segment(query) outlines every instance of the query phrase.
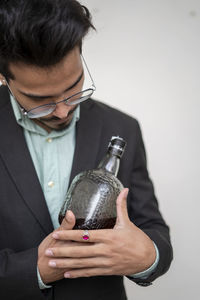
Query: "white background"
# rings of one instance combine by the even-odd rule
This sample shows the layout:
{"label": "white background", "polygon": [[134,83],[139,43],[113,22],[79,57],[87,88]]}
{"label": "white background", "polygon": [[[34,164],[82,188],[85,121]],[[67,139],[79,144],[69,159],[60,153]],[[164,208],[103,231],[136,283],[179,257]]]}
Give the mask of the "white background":
{"label": "white background", "polygon": [[141,125],[147,152],[149,172],[154,183],[161,210],[167,222],[170,226],[175,258],[168,273],[155,281],[152,287],[144,288],[140,287],[126,279],[125,281],[128,295],[128,299],[168,300],[179,299],[183,300],[197,299],[200,281],[200,252],[199,233],[200,223],[199,219],[200,203],[199,191],[200,181],[200,152],[199,131],[200,127],[199,112],[200,106],[199,102],[200,54],[200,1],[196,0],[82,0],[81,3],[87,6],[91,11],[97,31],[89,34],[84,43],[84,53],[97,87],[95,97],[137,118]]}

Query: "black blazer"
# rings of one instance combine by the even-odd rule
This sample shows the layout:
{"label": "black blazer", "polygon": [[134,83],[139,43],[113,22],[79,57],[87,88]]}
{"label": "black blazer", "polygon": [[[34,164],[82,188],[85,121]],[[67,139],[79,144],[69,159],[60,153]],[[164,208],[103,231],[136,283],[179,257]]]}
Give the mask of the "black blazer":
{"label": "black blazer", "polygon": [[[103,276],[88,278],[66,279],[53,283],[53,288],[42,292],[39,288],[36,271],[37,261],[37,247],[46,236],[54,230],[44,197],[24,136],[22,128],[17,124],[10,103],[7,87],[0,87],[0,94],[0,298],[4,300],[40,300],[49,299],[62,300],[66,299],[75,300],[126,300],[122,276]],[[129,187],[128,207],[130,219],[150,237],[156,244],[160,253],[160,261],[155,273],[145,280],[133,280],[141,285],[146,285],[168,270],[172,257],[172,250],[169,235],[169,230],[159,211],[152,184],[149,178],[146,166],[145,152],[140,129],[136,120],[102,103],[92,100],[88,100],[80,105],[80,119],[77,124],[75,153],[71,175],[71,179],[81,171],[96,167],[106,150],[111,135],[119,135],[127,141],[126,151],[121,161],[119,177],[125,187]]]}

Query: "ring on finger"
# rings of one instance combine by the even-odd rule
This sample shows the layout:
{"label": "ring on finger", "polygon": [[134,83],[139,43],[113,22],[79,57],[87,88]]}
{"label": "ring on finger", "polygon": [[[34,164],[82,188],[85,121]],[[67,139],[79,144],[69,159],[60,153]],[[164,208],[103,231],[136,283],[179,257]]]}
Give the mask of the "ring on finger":
{"label": "ring on finger", "polygon": [[89,231],[88,230],[84,230],[82,237],[83,240],[88,241],[89,239]]}

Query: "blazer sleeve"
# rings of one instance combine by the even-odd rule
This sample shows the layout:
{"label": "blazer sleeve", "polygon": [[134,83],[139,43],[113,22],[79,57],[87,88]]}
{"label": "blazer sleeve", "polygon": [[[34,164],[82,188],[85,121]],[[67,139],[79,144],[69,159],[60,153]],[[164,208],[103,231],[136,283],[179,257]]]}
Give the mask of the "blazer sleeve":
{"label": "blazer sleeve", "polygon": [[130,219],[134,222],[133,223],[146,233],[152,240],[156,245],[159,251],[159,262],[155,270],[148,278],[144,279],[135,279],[131,277],[127,276],[131,280],[142,286],[147,286],[151,284],[153,280],[164,274],[169,268],[173,257],[173,253],[171,244],[170,239],[169,228],[165,222],[159,210],[159,206],[157,200],[155,196],[153,185],[151,180],[150,180],[147,168],[147,163],[145,150],[141,132],[139,124],[137,122],[136,139],[136,148],[131,178],[131,182],[129,190],[128,206]]}
{"label": "blazer sleeve", "polygon": [[50,295],[51,291],[41,291],[39,288],[37,276],[37,248],[33,248],[25,251],[19,252],[14,252],[10,249],[6,249],[0,250],[0,290],[1,298],[5,300],[13,299],[18,300],[24,299],[33,300],[37,299],[38,300],[52,299]]}

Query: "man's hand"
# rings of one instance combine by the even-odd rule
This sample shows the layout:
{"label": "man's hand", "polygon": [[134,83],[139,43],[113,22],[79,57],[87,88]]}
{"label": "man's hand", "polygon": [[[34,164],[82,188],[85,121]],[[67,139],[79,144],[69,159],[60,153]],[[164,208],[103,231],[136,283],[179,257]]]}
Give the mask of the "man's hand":
{"label": "man's hand", "polygon": [[[66,247],[64,248],[70,247],[81,244],[82,245],[81,243],[77,243],[69,241],[67,241],[55,240],[52,236],[52,234],[57,232],[61,230],[71,230],[74,226],[75,222],[75,218],[73,214],[69,211],[68,211],[65,217],[62,222],[61,226],[52,233],[47,236],[41,243],[39,246],[38,251],[38,267],[42,281],[46,284],[64,278],[64,271],[63,269],[53,269],[53,268],[49,266],[49,259],[47,256],[48,252],[47,249],[53,247],[59,248]],[[65,271],[67,271],[66,267]]]}
{"label": "man's hand", "polygon": [[[63,274],[67,278],[88,277],[102,275],[131,275],[145,270],[154,263],[156,256],[154,245],[150,238],[130,221],[128,215],[126,201],[128,189],[124,189],[120,194],[117,200],[117,220],[114,229],[92,230],[89,231],[89,241],[82,240],[83,230],[63,230],[55,232],[53,235],[56,241],[63,243],[69,242],[68,247],[63,247],[63,244],[55,244],[49,248],[49,255],[46,251],[46,255],[51,258],[49,261],[49,265],[52,270],[56,270]],[[71,242],[71,241],[79,242],[77,244]]]}

